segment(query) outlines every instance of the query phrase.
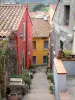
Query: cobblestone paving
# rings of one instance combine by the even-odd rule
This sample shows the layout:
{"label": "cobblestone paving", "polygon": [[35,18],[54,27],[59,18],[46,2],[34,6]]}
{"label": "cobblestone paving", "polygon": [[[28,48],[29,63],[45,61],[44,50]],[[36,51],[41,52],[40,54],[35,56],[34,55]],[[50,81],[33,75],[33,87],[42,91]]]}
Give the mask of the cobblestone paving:
{"label": "cobblestone paving", "polygon": [[[45,69],[44,68],[40,68],[40,70],[39,68],[37,72],[34,76],[34,79],[32,80],[32,84],[30,92],[26,95],[24,96],[22,100],[54,100],[54,95],[50,94],[50,92],[48,88],[49,88],[49,84],[45,74]],[[42,65],[42,67],[43,67],[43,66]]]}

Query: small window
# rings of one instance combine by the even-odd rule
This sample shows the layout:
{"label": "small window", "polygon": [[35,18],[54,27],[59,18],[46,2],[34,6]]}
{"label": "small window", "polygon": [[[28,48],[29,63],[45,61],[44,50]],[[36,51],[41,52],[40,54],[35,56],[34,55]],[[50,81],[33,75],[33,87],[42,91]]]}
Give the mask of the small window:
{"label": "small window", "polygon": [[44,41],[44,49],[48,49],[48,41]]}
{"label": "small window", "polygon": [[36,56],[33,56],[33,64],[36,64]]}
{"label": "small window", "polygon": [[23,37],[24,41],[26,38],[26,24],[24,22],[22,26]]}
{"label": "small window", "polygon": [[43,56],[43,63],[47,63],[47,56]]}
{"label": "small window", "polygon": [[25,65],[24,59],[25,55],[24,57],[24,50],[22,53],[22,59],[20,64],[21,74],[23,69],[24,69]]}
{"label": "small window", "polygon": [[60,49],[63,50],[63,43],[60,39]]}
{"label": "small window", "polygon": [[24,61],[24,50],[22,53],[22,69],[24,69],[24,64],[25,66]]}
{"label": "small window", "polygon": [[36,50],[36,41],[33,41],[33,50]]}
{"label": "small window", "polygon": [[28,52],[30,55],[30,38],[28,41]]}
{"label": "small window", "polygon": [[68,27],[69,23],[70,11],[70,5],[65,5],[64,10],[64,25],[67,25]]}

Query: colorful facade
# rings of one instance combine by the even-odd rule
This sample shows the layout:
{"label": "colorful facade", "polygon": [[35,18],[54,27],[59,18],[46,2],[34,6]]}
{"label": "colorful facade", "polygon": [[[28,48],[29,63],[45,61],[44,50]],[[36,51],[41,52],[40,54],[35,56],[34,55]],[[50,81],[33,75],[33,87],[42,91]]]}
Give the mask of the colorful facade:
{"label": "colorful facade", "polygon": [[33,58],[32,56],[33,64],[39,65],[44,64],[48,63],[47,62],[47,58],[49,50],[48,49],[49,35],[49,31],[50,29],[48,21],[41,18],[32,18],[33,29],[32,27],[33,31]]}
{"label": "colorful facade", "polygon": [[[30,66],[32,65],[32,25],[30,17],[28,13],[28,7],[27,9],[26,7],[25,12],[22,19],[18,29],[19,33],[17,33],[17,45],[18,59],[18,66],[19,70],[18,68],[20,74],[21,67],[23,66],[21,66],[22,60],[22,52],[24,55],[24,69],[26,69]],[[22,30],[23,26],[22,28],[23,23],[25,23],[25,28],[24,26],[25,30],[24,28],[25,36],[24,34],[25,37],[24,38],[20,38],[20,32],[22,32],[23,28]]]}
{"label": "colorful facade", "polygon": [[[0,8],[0,18],[2,18],[2,20],[0,22],[0,38],[5,39],[3,38],[8,38],[9,40],[9,37],[13,36],[14,33],[14,37],[13,39],[15,44],[14,48],[16,49],[17,55],[16,53],[17,61],[17,67],[16,65],[17,69],[17,73],[19,74],[21,73],[23,69],[27,69],[28,67],[32,65],[32,25],[30,17],[28,11],[28,7],[24,5],[18,4],[14,5],[16,4],[11,4],[6,5],[1,5]],[[12,71],[12,67],[14,68],[15,64],[14,66],[13,63],[8,65],[12,66],[11,67],[10,67]],[[11,42],[10,44],[12,44]]]}

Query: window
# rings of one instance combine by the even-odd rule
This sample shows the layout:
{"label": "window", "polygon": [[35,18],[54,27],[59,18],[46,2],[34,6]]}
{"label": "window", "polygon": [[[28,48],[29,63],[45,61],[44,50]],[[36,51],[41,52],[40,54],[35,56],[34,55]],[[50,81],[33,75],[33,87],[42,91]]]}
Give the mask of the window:
{"label": "window", "polygon": [[36,64],[36,56],[33,56],[33,64]]}
{"label": "window", "polygon": [[33,41],[33,50],[36,50],[36,41]]}
{"label": "window", "polygon": [[28,52],[30,55],[30,38],[28,41]]}
{"label": "window", "polygon": [[22,28],[23,38],[25,41],[26,37],[26,25],[27,24],[23,23]]}
{"label": "window", "polygon": [[47,56],[43,56],[43,63],[47,63]]}
{"label": "window", "polygon": [[69,21],[70,11],[70,5],[65,5],[64,10],[64,25],[69,25]]}
{"label": "window", "polygon": [[44,49],[48,49],[48,41],[44,41]]}
{"label": "window", "polygon": [[20,65],[21,72],[22,74],[22,70],[24,69],[25,62],[24,64],[24,50],[22,53],[22,59]]}
{"label": "window", "polygon": [[63,43],[60,39],[60,49],[63,50]]}
{"label": "window", "polygon": [[24,70],[24,50],[22,53],[22,67]]}

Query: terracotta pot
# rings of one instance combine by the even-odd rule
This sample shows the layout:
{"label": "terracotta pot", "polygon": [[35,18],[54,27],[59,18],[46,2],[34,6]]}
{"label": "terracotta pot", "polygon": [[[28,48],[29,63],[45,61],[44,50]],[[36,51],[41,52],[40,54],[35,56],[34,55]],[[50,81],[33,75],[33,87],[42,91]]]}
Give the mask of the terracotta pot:
{"label": "terracotta pot", "polygon": [[63,54],[61,49],[60,51],[58,51],[57,57],[58,59],[62,59],[62,56]]}
{"label": "terracotta pot", "polygon": [[13,95],[15,94],[11,95],[8,96],[8,100],[19,100],[19,99],[18,95]]}

